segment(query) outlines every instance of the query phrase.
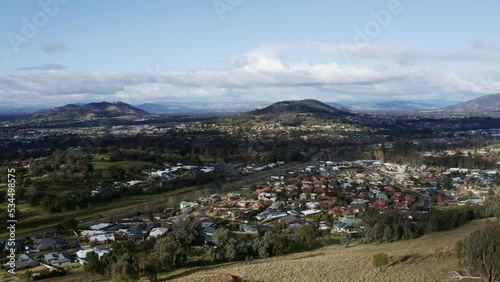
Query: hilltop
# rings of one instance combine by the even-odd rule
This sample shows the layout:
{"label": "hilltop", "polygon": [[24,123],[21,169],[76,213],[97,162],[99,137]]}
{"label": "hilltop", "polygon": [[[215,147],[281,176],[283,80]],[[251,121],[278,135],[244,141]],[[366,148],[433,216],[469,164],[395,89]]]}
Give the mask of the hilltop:
{"label": "hilltop", "polygon": [[[199,281],[233,281],[227,275],[233,275],[241,278],[241,281],[254,282],[274,281],[278,282],[293,281],[374,281],[448,281],[447,272],[461,270],[455,252],[455,244],[471,233],[486,219],[471,222],[453,231],[431,233],[415,239],[383,244],[356,245],[348,248],[339,245],[323,247],[317,250],[249,262],[242,262],[227,264],[217,267],[203,268],[184,270],[171,276],[178,278],[171,280],[176,282]],[[393,263],[385,270],[381,272],[371,266],[373,255],[381,252],[386,253],[393,258]]]}
{"label": "hilltop", "polygon": [[82,120],[105,119],[136,119],[148,115],[146,111],[137,108],[123,102],[92,102],[94,103],[82,104],[84,105],[69,104],[64,106],[42,111],[34,114],[30,116],[30,119],[41,120],[39,119],[60,120]]}
{"label": "hilltop", "polygon": [[457,114],[479,114],[483,115],[488,114],[496,114],[500,113],[500,93],[498,94],[493,94],[484,96],[471,100],[447,107],[444,108],[438,111],[442,112]]}
{"label": "hilltop", "polygon": [[229,117],[223,118],[222,121],[226,123],[237,124],[279,123],[286,125],[303,125],[316,124],[329,121],[342,121],[345,117],[355,115],[346,109],[337,107],[333,107],[319,101],[311,99],[307,99],[305,100],[281,101],[266,107],[243,113]]}

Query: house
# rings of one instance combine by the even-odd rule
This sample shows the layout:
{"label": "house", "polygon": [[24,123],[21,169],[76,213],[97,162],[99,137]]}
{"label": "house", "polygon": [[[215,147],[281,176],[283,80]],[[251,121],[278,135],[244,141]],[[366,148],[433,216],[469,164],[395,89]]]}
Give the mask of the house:
{"label": "house", "polygon": [[247,233],[257,233],[258,231],[257,225],[253,224],[241,224],[239,228],[241,229],[239,230]]}
{"label": "house", "polygon": [[303,209],[299,207],[295,207],[295,208],[290,209],[292,210],[287,211],[288,214],[293,215],[298,215],[302,213]]}
{"label": "house", "polygon": [[343,232],[352,233],[356,233],[356,227],[363,221],[360,219],[341,217],[338,221],[334,223],[334,225],[332,229],[332,233],[338,233]]}
{"label": "house", "polygon": [[168,228],[160,227],[156,228],[153,228],[150,233],[149,236],[152,237],[160,237],[164,235],[168,230]]}
{"label": "house", "polygon": [[207,242],[213,242],[213,233],[215,230],[215,222],[207,221],[205,221],[201,223],[204,230],[204,235],[206,243]]}
{"label": "house", "polygon": [[328,226],[325,222],[320,222],[319,226],[319,230],[326,230],[330,229]]}
{"label": "house", "polygon": [[358,199],[354,199],[350,204],[351,205],[363,205],[369,203],[369,200],[357,198]]}
{"label": "house", "polygon": [[109,254],[109,251],[97,248],[92,248],[94,249],[82,249],[76,252],[77,259],[78,259],[81,264],[83,264],[87,261],[85,260],[87,255],[87,254],[91,252],[95,252],[98,256],[99,260],[103,255],[108,254]]}
{"label": "house", "polygon": [[179,203],[180,209],[191,208],[197,207],[200,204],[193,202],[186,201],[182,201]]}
{"label": "house", "polygon": [[[21,254],[15,262],[15,269],[22,269],[34,267],[39,265],[40,263],[28,254]],[[6,263],[5,265],[4,263],[4,268],[8,268],[11,269],[12,267],[11,263]]]}
{"label": "house", "polygon": [[321,212],[321,210],[317,210],[311,209],[313,210],[303,210],[301,213],[305,216],[316,214]]}
{"label": "house", "polygon": [[90,229],[93,230],[101,230],[107,227],[111,226],[111,223],[100,223],[98,224],[97,224],[90,226]]}
{"label": "house", "polygon": [[376,198],[381,200],[385,202],[389,200],[387,199],[389,199],[387,194],[383,192],[379,192],[376,194]]}
{"label": "house", "polygon": [[43,260],[48,264],[54,266],[60,266],[66,264],[72,263],[73,261],[73,257],[67,253],[65,252],[53,252],[47,254],[43,256]]}
{"label": "house", "polygon": [[43,238],[41,239],[35,239],[33,242],[33,249],[39,251],[45,250],[54,249],[54,250],[63,248],[66,245],[58,238]]}
{"label": "house", "polygon": [[100,230],[83,230],[81,231],[80,232],[80,236],[84,237],[88,237],[99,234],[103,234],[107,232]]}
{"label": "house", "polygon": [[96,244],[105,244],[115,240],[115,238],[114,234],[110,233],[103,233],[105,234],[100,234],[94,235],[90,237],[90,242],[92,242]]}
{"label": "house", "polygon": [[139,184],[144,183],[144,181],[138,180],[133,180],[125,182],[130,186],[138,185]]}
{"label": "house", "polygon": [[477,204],[482,205],[483,203],[484,202],[480,199],[476,198],[470,198],[466,201],[472,204]]}
{"label": "house", "polygon": [[299,223],[293,223],[288,225],[288,229],[293,230],[295,230],[301,227],[303,225]]}
{"label": "house", "polygon": [[308,202],[304,205],[308,208],[311,209],[315,209],[319,207],[320,205],[320,203],[316,202]]}
{"label": "house", "polygon": [[308,193],[302,193],[299,195],[299,199],[302,200],[306,200],[310,198],[310,194]]}

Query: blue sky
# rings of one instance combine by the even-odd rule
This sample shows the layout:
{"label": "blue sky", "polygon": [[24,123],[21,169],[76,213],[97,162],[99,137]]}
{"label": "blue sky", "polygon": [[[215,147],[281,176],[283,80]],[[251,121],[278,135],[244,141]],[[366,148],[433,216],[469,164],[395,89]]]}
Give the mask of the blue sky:
{"label": "blue sky", "polygon": [[39,0],[3,0],[0,15],[0,97],[4,105],[58,105],[77,102],[122,100],[129,103],[185,101],[224,102],[233,103],[310,98],[331,102],[349,103],[382,100],[443,101],[454,102],[500,92],[500,34],[498,30],[500,1],[490,0],[475,1],[457,0],[347,0],[343,1],[253,0],[146,1]]}

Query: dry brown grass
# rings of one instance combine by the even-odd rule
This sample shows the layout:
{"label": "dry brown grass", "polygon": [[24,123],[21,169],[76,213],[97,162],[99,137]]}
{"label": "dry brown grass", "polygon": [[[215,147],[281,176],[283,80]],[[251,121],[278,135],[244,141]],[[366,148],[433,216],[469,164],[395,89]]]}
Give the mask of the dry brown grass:
{"label": "dry brown grass", "polygon": [[[456,242],[463,239],[486,220],[477,220],[453,231],[443,232],[430,234],[414,240],[400,241],[388,244],[379,244],[357,245],[347,248],[340,246],[329,246],[314,251],[298,253],[285,256],[247,262],[230,263],[219,266],[202,267],[178,270],[162,280],[180,282],[229,282],[233,281],[250,282],[281,282],[308,281],[313,282],[356,281],[382,282],[389,281],[450,281],[446,274],[451,270],[460,270],[454,249]],[[382,272],[371,266],[373,254],[384,252],[393,258],[391,264]],[[79,273],[49,280],[56,282],[75,282],[90,281],[89,274]],[[15,277],[9,276],[0,277],[0,281],[24,281]],[[146,278],[140,281],[148,281]]]}
{"label": "dry brown grass", "polygon": [[[457,241],[461,240],[473,231],[483,220],[471,222],[457,230],[430,234],[414,240],[400,241],[388,244],[378,244],[359,245],[345,248],[341,246],[329,246],[314,251],[261,260],[225,265],[218,267],[191,269],[187,271],[185,276],[169,280],[178,282],[199,281],[215,282],[222,281],[228,277],[224,275],[216,275],[212,273],[225,273],[234,275],[247,282],[262,282],[323,281],[327,282],[336,281],[368,281],[373,282],[384,281],[450,281],[446,274],[451,270],[459,270],[458,262],[455,253],[454,248]],[[385,251],[394,261],[383,271],[373,268],[371,264],[373,255]]]}

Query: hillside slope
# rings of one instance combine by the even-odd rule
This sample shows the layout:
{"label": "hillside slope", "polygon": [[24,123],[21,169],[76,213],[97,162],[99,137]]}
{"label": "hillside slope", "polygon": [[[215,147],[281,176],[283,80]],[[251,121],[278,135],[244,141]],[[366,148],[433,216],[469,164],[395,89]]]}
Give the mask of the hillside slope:
{"label": "hillside slope", "polygon": [[[446,274],[452,270],[460,270],[454,249],[456,242],[464,238],[486,220],[477,220],[455,230],[430,234],[416,239],[385,244],[378,244],[359,245],[348,248],[341,246],[329,246],[313,251],[249,262],[239,262],[218,267],[191,269],[170,276],[178,278],[169,281],[183,282],[194,281],[232,281],[227,275],[233,275],[239,277],[246,282],[313,281],[317,282],[344,281],[368,281],[372,282],[399,281],[451,281]],[[381,272],[371,266],[373,255],[380,252],[385,252],[395,260],[405,260],[390,266]]]}
{"label": "hillside slope", "polygon": [[285,125],[311,125],[321,123],[327,121],[340,121],[345,117],[354,115],[351,112],[345,109],[333,107],[319,101],[311,99],[304,100],[298,100],[278,102],[264,108],[251,111],[228,117],[223,118],[220,120],[224,123],[229,123],[238,125],[247,124],[270,123],[281,123]]}
{"label": "hillside slope", "polygon": [[440,111],[443,111],[447,113],[466,114],[470,114],[494,112],[500,112],[500,94],[493,94],[484,96],[471,100],[441,109]]}
{"label": "hillside slope", "polygon": [[82,105],[69,104],[61,107],[57,107],[53,109],[46,110],[36,113],[29,118],[34,119],[41,119],[62,120],[66,119],[73,120],[108,119],[108,118],[131,119],[135,119],[149,114],[145,111],[141,110],[123,102],[116,102],[112,103],[108,102],[95,102]]}

